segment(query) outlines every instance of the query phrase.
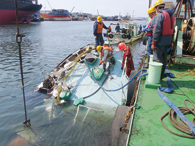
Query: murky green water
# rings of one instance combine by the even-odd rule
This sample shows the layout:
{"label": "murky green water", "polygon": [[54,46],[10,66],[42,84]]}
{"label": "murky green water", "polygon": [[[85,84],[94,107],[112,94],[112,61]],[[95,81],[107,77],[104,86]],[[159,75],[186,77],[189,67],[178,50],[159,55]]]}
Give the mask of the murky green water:
{"label": "murky green water", "polygon": [[[32,129],[26,128],[22,123],[25,119],[24,115],[23,98],[21,84],[20,68],[19,63],[18,46],[15,41],[16,25],[0,26],[0,84],[0,145],[6,145],[18,135],[20,135],[27,139],[30,145],[41,145],[45,146],[68,145],[66,146],[84,145],[88,146],[95,145],[107,145],[109,142],[109,137],[111,130],[112,121],[114,116],[115,109],[111,109],[97,105],[91,105],[93,108],[102,110],[103,111],[90,110],[87,115],[87,108],[81,107],[76,118],[77,108],[70,102],[62,106],[57,106],[52,104],[53,101],[49,99],[46,95],[35,92],[34,91],[39,83],[45,78],[46,73],[48,73],[68,55],[73,52],[86,45],[94,42],[93,33],[93,22],[43,22],[39,24],[20,25],[20,32],[27,36],[23,38],[22,47],[23,64],[25,89],[27,108],[27,116],[31,119]],[[137,42],[131,46],[137,51],[140,52],[145,49],[141,42]],[[134,63],[137,69],[141,57],[138,53],[132,52],[134,57]],[[104,22],[107,25],[111,22]],[[138,22],[143,24],[145,22]]]}

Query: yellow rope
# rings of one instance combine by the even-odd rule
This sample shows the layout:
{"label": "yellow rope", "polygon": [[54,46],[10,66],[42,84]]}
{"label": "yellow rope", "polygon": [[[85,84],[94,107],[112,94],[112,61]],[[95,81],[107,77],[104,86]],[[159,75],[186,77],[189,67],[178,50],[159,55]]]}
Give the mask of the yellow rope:
{"label": "yellow rope", "polygon": [[178,73],[177,72],[176,77],[181,79],[183,76],[193,75],[194,77],[193,79],[195,79],[195,72],[195,68],[191,69],[188,69],[187,72],[189,73],[184,72]]}
{"label": "yellow rope", "polygon": [[92,51],[93,50],[95,49],[90,49],[86,51],[80,54],[79,53],[79,57],[78,55],[77,57],[69,66],[69,67],[73,64],[74,64],[71,69],[68,73],[61,81],[61,83],[59,87],[58,88],[57,100],[56,100],[58,104],[60,101],[60,94],[62,90],[63,81],[66,81],[68,77],[74,69],[77,64],[82,56],[87,53]]}

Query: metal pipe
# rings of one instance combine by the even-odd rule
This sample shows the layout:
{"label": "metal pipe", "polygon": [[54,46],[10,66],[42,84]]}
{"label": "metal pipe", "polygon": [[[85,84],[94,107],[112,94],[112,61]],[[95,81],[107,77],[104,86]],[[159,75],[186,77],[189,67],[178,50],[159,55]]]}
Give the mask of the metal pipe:
{"label": "metal pipe", "polygon": [[191,17],[194,17],[191,4],[189,1],[189,3],[191,11]]}
{"label": "metal pipe", "polygon": [[184,21],[186,18],[187,8],[187,4],[185,2],[185,10],[184,17]]}
{"label": "metal pipe", "polygon": [[190,19],[190,15],[189,8],[189,0],[187,0],[187,4],[188,14],[188,19]]}
{"label": "metal pipe", "polygon": [[178,18],[180,16],[180,12],[182,7],[183,1],[184,0],[181,0],[180,8],[179,9],[178,14]]}
{"label": "metal pipe", "polygon": [[174,7],[174,12],[175,12],[179,4],[179,1],[176,5],[175,9]]}
{"label": "metal pipe", "polygon": [[179,11],[181,7],[182,3],[181,5],[181,1],[180,0],[178,7],[176,14],[176,17],[179,17]]}

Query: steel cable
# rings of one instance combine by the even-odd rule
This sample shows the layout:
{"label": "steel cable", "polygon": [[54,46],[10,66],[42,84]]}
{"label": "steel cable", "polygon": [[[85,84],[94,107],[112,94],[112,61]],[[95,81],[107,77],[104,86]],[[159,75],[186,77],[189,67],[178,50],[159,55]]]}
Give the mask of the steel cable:
{"label": "steel cable", "polygon": [[[195,139],[195,137],[192,133],[190,128],[183,122],[182,122],[180,118],[177,118],[177,115],[175,111],[171,108],[169,112],[165,113],[160,119],[161,124],[170,132],[174,134],[182,137]],[[178,107],[179,109],[184,115],[187,114],[191,113],[195,115],[195,106],[190,100],[186,99],[184,101],[184,105],[187,107]],[[163,120],[168,114],[169,118],[169,119],[173,126],[178,129],[178,130],[183,132],[184,133],[189,135],[185,135],[177,133],[169,129],[163,122]],[[189,108],[186,104],[186,101],[188,101],[192,104],[193,108]],[[192,121],[195,126],[195,121],[194,123],[195,118],[195,116],[192,120]]]}

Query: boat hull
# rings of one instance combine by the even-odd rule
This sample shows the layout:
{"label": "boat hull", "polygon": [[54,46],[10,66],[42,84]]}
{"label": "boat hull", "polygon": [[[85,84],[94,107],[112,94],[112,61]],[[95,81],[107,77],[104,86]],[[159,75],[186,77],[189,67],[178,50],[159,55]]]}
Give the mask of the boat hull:
{"label": "boat hull", "polygon": [[[14,10],[0,10],[0,24],[7,24],[16,23],[16,19],[15,12]],[[28,20],[27,18],[37,12],[25,11],[18,11],[18,19],[19,23],[23,23],[24,21],[28,21]]]}
{"label": "boat hull", "polygon": [[64,15],[53,15],[41,13],[41,17],[44,18],[53,18],[51,17],[58,18],[66,18],[66,17],[70,18],[70,16]]}
{"label": "boat hull", "polygon": [[[0,9],[0,24],[9,24],[16,23],[16,21],[15,6],[14,2],[2,1],[0,1],[1,2]],[[19,3],[18,1],[18,17],[19,23],[23,23],[25,21],[29,22],[28,21],[28,17],[34,14],[42,8],[42,5],[33,4],[29,3]]]}

